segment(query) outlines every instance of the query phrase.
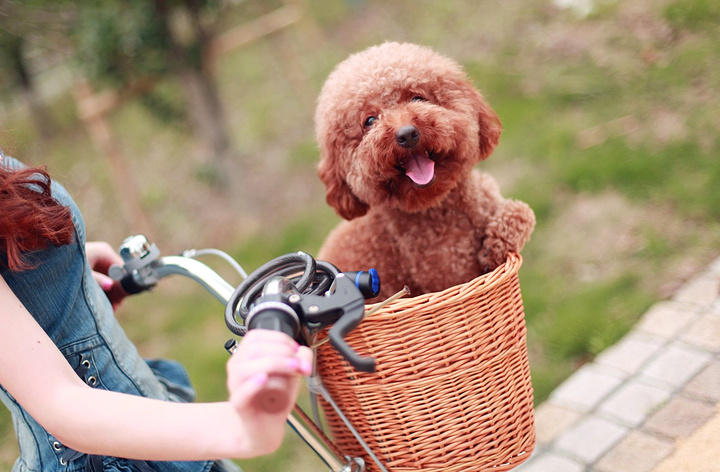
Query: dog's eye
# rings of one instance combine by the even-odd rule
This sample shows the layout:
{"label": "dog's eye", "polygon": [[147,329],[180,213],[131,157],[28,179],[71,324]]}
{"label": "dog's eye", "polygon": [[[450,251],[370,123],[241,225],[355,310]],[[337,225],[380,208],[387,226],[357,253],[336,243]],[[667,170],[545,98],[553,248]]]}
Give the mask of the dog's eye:
{"label": "dog's eye", "polygon": [[367,127],[371,127],[373,124],[377,119],[377,117],[373,116],[368,116],[364,122],[364,126]]}
{"label": "dog's eye", "polygon": [[419,95],[417,95],[413,97],[411,101],[413,102],[422,101],[426,101],[428,100],[424,97]]}

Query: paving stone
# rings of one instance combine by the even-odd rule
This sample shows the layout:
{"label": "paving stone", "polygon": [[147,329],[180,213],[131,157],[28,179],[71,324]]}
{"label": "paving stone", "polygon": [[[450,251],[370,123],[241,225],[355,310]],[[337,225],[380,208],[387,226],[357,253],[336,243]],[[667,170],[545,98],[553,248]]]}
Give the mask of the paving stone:
{"label": "paving stone", "polygon": [[550,398],[554,404],[565,406],[585,412],[589,412],[605,397],[622,383],[624,379],[623,377],[609,372],[593,364],[586,364],[565,381],[552,393]]}
{"label": "paving stone", "polygon": [[636,426],[643,422],[647,417],[661,405],[670,398],[672,392],[668,389],[665,389],[643,383],[637,380],[633,380],[624,385],[601,405],[598,410],[600,413],[629,426]]}
{"label": "paving stone", "polygon": [[600,417],[594,416],[587,416],[559,437],[555,444],[555,448],[558,452],[565,453],[577,460],[587,464],[592,463],[605,454],[609,449],[627,433],[628,428]]}
{"label": "paving stone", "polygon": [[689,436],[692,433],[699,428],[711,417],[715,410],[715,406],[707,402],[681,397],[677,397],[672,399],[658,411],[652,415],[644,425],[642,429],[670,438],[675,439]]}
{"label": "paving stone", "polygon": [[673,453],[662,462],[653,472],[718,472],[718,438],[720,438],[720,409],[716,414],[712,417],[698,430],[689,437],[677,442],[677,446]]}
{"label": "paving stone", "polygon": [[611,367],[627,374],[631,374],[636,373],[645,362],[652,356],[657,353],[664,343],[660,338],[639,332],[631,332],[619,342],[604,351],[596,358],[595,363],[605,366]]}
{"label": "paving stone", "polygon": [[672,339],[684,328],[697,317],[700,309],[696,306],[690,306],[685,303],[681,303],[670,301],[658,303],[651,307],[636,326],[636,330],[667,339]]}
{"label": "paving stone", "polygon": [[535,419],[536,441],[539,448],[553,441],[561,433],[580,418],[582,414],[581,412],[557,405],[549,401],[542,404],[535,409]]}
{"label": "paving stone", "polygon": [[707,273],[699,276],[690,281],[678,290],[673,297],[673,301],[702,305],[709,305],[713,303],[718,296],[719,292],[719,285],[720,281],[717,275],[711,273]]}
{"label": "paving stone", "polygon": [[641,432],[633,431],[606,454],[594,467],[595,472],[649,472],[674,450],[673,443]]}
{"label": "paving stone", "polygon": [[684,342],[707,349],[713,352],[720,352],[720,316],[712,314],[708,314],[695,321],[692,325],[683,335],[681,338]]}
{"label": "paving stone", "polygon": [[685,386],[684,393],[690,395],[704,399],[716,403],[720,402],[720,361],[716,360],[697,375]]}
{"label": "paving stone", "polygon": [[655,379],[672,387],[679,388],[693,377],[708,364],[711,358],[710,354],[679,342],[676,342],[666,348],[642,369],[641,374],[649,378]]}
{"label": "paving stone", "polygon": [[532,458],[517,468],[512,470],[518,472],[582,472],[585,468],[584,464],[564,456],[552,452],[548,452],[539,456]]}
{"label": "paving stone", "polygon": [[[515,470],[522,472],[653,472],[672,457],[676,445],[705,428],[720,402],[720,268],[719,257],[708,270],[677,291],[672,301],[660,302],[653,306],[629,334],[597,357],[594,363],[582,367],[551,394],[550,399],[536,408],[536,427],[537,447],[531,458]],[[717,443],[714,438],[711,443],[713,450]]]}

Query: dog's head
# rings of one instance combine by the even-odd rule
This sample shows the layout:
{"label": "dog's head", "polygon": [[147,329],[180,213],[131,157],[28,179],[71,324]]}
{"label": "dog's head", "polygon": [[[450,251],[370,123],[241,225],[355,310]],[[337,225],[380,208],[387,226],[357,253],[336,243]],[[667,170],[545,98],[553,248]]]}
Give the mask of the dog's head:
{"label": "dog's head", "polygon": [[409,212],[422,211],[441,201],[470,171],[475,164],[488,157],[499,141],[501,126],[495,113],[471,84],[458,63],[427,48],[411,44],[385,43],[353,55],[338,65],[328,78],[319,97],[315,118],[317,139],[321,150],[319,174],[327,189],[327,201],[344,218],[351,219],[361,216],[372,206],[383,205]]}

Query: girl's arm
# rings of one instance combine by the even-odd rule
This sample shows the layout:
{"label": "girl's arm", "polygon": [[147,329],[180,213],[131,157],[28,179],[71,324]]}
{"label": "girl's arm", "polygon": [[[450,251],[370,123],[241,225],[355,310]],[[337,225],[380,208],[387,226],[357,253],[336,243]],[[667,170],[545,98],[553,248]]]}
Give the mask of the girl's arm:
{"label": "girl's arm", "polygon": [[277,414],[269,414],[251,407],[251,398],[260,390],[269,375],[285,375],[289,378],[293,399],[297,395],[300,373],[309,374],[312,355],[308,348],[298,346],[296,342],[282,333],[259,330],[249,332],[227,364],[230,401],[214,403],[173,403],[91,388],[79,379],[55,345],[17,298],[4,280],[0,276],[0,383],[41,425],[66,446],[87,453],[148,460],[198,460],[249,457],[271,453],[281,445],[285,421],[292,405]]}

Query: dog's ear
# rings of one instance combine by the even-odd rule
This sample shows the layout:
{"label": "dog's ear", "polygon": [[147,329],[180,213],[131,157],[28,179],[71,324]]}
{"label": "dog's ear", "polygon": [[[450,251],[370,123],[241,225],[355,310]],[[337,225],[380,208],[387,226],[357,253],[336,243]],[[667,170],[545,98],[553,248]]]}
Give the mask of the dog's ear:
{"label": "dog's ear", "polygon": [[494,111],[482,98],[482,105],[478,114],[480,147],[481,153],[481,160],[486,159],[492,152],[499,142],[502,126],[498,116]]}
{"label": "dog's ear", "polygon": [[326,200],[329,205],[335,209],[338,214],[346,220],[350,220],[362,216],[367,213],[369,207],[354,194],[347,183],[344,174],[339,165],[337,158],[330,152],[323,150],[321,160],[318,167],[318,173],[320,178],[324,183],[326,187]]}
{"label": "dog's ear", "polygon": [[477,107],[478,113],[479,133],[480,155],[480,160],[487,159],[499,142],[502,126],[498,116],[477,90],[474,90],[478,102]]}
{"label": "dog's ear", "polygon": [[472,104],[472,111],[477,117],[479,128],[478,134],[480,154],[478,162],[489,157],[492,152],[499,142],[502,126],[498,116],[495,112],[485,100],[481,93],[469,83],[465,82],[459,84],[465,95]]}

